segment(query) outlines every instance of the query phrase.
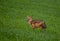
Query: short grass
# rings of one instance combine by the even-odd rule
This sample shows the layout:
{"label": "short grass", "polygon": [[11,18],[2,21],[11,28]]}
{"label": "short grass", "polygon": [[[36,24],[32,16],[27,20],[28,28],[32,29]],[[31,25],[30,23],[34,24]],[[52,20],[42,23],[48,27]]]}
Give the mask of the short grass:
{"label": "short grass", "polygon": [[[0,0],[0,41],[60,41],[60,0]],[[32,16],[33,19],[41,19],[45,21],[47,26],[46,32],[39,31],[41,30],[39,29],[38,28],[33,31],[31,26],[27,23],[26,16],[28,15]]]}

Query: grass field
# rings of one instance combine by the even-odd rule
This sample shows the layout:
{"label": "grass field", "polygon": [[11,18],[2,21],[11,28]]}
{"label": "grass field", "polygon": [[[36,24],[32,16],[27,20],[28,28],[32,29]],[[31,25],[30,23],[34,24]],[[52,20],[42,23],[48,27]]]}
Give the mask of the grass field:
{"label": "grass field", "polygon": [[[60,0],[0,0],[0,41],[60,41]],[[45,21],[47,26],[46,32],[39,31],[41,30],[39,29],[38,28],[33,31],[31,26],[27,23],[26,16],[28,15],[32,16],[33,19],[41,19]]]}

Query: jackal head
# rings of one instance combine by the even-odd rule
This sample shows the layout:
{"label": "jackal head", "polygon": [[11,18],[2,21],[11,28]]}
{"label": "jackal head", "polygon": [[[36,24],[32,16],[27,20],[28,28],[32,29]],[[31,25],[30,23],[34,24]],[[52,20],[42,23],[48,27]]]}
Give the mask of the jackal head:
{"label": "jackal head", "polygon": [[27,16],[27,20],[29,24],[31,24],[32,18],[29,16]]}

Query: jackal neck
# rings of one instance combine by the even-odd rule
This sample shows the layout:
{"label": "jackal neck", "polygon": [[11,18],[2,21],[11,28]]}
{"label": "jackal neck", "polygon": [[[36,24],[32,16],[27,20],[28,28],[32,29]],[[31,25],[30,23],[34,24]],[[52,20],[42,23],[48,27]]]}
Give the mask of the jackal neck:
{"label": "jackal neck", "polygon": [[30,25],[32,21],[32,20],[31,18],[28,22]]}

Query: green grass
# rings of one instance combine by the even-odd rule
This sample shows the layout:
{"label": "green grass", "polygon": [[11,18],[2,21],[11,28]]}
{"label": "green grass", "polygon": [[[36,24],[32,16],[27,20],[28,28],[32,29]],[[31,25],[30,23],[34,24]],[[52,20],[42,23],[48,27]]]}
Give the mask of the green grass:
{"label": "green grass", "polygon": [[[60,0],[0,0],[0,41],[60,41]],[[27,14],[28,15],[32,16],[33,19],[41,19],[45,21],[47,26],[46,32],[39,31],[41,30],[39,29],[38,28],[33,31],[31,26],[27,23],[26,18]]]}

